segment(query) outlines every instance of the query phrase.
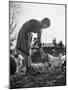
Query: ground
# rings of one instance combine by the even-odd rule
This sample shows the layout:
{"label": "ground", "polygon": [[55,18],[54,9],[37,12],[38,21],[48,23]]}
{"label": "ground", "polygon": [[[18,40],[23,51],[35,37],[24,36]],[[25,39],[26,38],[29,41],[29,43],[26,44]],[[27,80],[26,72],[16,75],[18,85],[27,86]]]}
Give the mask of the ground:
{"label": "ground", "polygon": [[63,69],[59,68],[49,70],[49,69],[46,71],[42,73],[34,73],[27,75],[25,73],[25,75],[22,73],[16,74],[12,76],[10,76],[10,88],[25,88],[38,87],[42,87],[55,86],[62,86],[66,85],[66,73],[65,66]]}
{"label": "ground", "polygon": [[[42,87],[57,86],[65,86],[66,84],[66,65],[65,63],[61,69],[61,67],[57,67],[56,69],[56,67],[52,68],[50,66],[46,68],[47,67],[43,67],[43,71],[44,70],[42,73],[38,72],[34,72],[33,74],[33,72],[29,74],[28,75],[22,72],[21,72],[17,74],[15,72],[15,74],[10,76],[10,87],[11,89],[18,88],[27,88],[38,87]],[[32,62],[37,63],[41,63],[39,62],[44,63],[46,60],[48,58],[45,58],[45,60],[41,60],[39,57],[38,51],[36,55],[35,53],[35,57],[34,55],[33,60]],[[56,50],[55,55],[56,56],[57,56],[61,53],[63,54],[64,52],[64,50],[59,50],[60,49]],[[49,53],[51,52],[48,50],[46,50],[50,52],[47,53]],[[63,51],[61,52],[59,51]],[[51,53],[52,55],[52,52]]]}

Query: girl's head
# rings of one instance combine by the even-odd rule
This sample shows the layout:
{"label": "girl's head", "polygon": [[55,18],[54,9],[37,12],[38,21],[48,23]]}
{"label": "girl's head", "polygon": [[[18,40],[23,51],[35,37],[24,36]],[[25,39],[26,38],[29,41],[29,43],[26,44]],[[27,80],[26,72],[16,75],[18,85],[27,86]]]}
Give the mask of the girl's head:
{"label": "girl's head", "polygon": [[46,18],[45,17],[42,21],[41,19],[41,25],[43,29],[46,28],[48,28],[50,25],[50,19]]}

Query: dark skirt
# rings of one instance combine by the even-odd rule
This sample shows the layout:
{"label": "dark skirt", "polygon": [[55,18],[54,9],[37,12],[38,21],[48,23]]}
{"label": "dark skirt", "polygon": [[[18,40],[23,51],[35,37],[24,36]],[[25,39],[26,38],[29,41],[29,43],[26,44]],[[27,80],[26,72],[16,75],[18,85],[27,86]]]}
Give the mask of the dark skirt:
{"label": "dark skirt", "polygon": [[27,54],[29,54],[29,47],[28,38],[28,34],[24,34],[26,33],[20,31],[18,35],[16,47],[18,49],[24,53]]}

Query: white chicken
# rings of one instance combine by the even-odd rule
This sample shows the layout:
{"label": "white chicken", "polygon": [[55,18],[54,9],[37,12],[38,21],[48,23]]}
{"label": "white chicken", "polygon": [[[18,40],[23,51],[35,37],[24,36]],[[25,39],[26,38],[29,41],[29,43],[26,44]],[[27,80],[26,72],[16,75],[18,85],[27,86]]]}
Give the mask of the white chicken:
{"label": "white chicken", "polygon": [[57,57],[55,57],[49,54],[47,54],[48,56],[49,63],[50,63],[52,67],[61,67],[65,60],[66,60],[65,56],[66,55],[62,56],[61,52],[60,55]]}

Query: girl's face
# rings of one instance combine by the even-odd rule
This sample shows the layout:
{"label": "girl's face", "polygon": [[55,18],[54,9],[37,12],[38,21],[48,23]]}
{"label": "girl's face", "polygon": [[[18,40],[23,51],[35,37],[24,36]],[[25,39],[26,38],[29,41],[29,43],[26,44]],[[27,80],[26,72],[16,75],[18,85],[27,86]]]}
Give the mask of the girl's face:
{"label": "girl's face", "polygon": [[42,27],[42,29],[44,29],[48,27],[48,25],[47,24],[43,24]]}

